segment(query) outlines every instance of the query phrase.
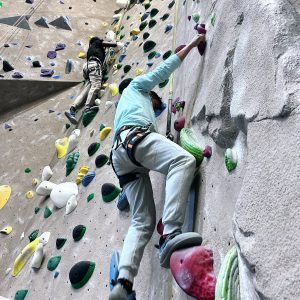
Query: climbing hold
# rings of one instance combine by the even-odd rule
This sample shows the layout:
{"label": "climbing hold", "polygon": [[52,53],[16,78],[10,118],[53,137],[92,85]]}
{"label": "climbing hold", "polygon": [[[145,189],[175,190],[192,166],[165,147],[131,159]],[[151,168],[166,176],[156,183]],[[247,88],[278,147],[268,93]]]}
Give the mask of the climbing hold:
{"label": "climbing hold", "polygon": [[38,26],[46,28],[49,28],[48,24],[48,20],[44,17],[42,17],[33,24],[36,24]]}
{"label": "climbing hold", "polygon": [[172,30],[173,26],[169,24],[167,25],[166,25],[164,33],[166,33],[166,34],[170,32]]}
{"label": "climbing hold", "polygon": [[[0,19],[0,23],[8,25],[13,26],[24,29],[28,30],[32,30],[31,29],[29,25],[28,21],[31,16],[29,15],[24,15],[20,16],[21,15],[17,16],[2,18]],[[17,45],[17,43],[14,44]]]}
{"label": "climbing hold", "polygon": [[187,128],[183,128],[180,132],[180,140],[182,148],[184,149],[194,156],[196,159],[197,166],[199,166],[201,163],[203,159],[203,151],[201,147],[200,148],[199,143],[195,134],[191,129]]}
{"label": "climbing hold", "polygon": [[189,21],[191,21],[191,15],[189,15],[188,18]]}
{"label": "climbing hold", "polygon": [[135,75],[138,76],[142,75],[144,72],[145,71],[141,68],[137,68],[135,71]]}
{"label": "climbing hold", "polygon": [[119,39],[122,40],[125,36],[125,34],[121,34],[123,35],[120,35]]}
{"label": "climbing hold", "polygon": [[36,191],[37,195],[42,196],[46,196],[50,195],[51,192],[56,185],[56,184],[53,183],[48,181],[44,181],[39,184],[39,185],[36,189]]}
{"label": "climbing hold", "polygon": [[40,210],[40,208],[39,207],[35,207],[34,210],[35,214],[37,214]]}
{"label": "climbing hold", "polygon": [[54,74],[54,70],[48,69],[41,69],[41,73],[40,76],[43,77],[50,77]]}
{"label": "climbing hold", "polygon": [[98,112],[99,111],[99,107],[93,107],[93,108],[86,111],[84,111],[82,121],[84,127],[87,127],[92,121]]}
{"label": "climbing hold", "polygon": [[54,278],[57,278],[59,274],[59,272],[57,271],[55,271],[54,276]]}
{"label": "climbing hold", "polygon": [[131,70],[131,66],[129,65],[125,65],[123,71],[124,69],[124,72],[125,74],[129,72]]}
{"label": "climbing hold", "polygon": [[14,68],[9,62],[7,62],[9,61],[3,60],[3,71],[5,72],[9,72],[15,69]]}
{"label": "climbing hold", "polygon": [[216,25],[215,24],[216,19],[216,15],[214,13],[211,17],[210,21],[211,21],[212,26]]}
{"label": "climbing hold", "polygon": [[107,111],[113,104],[113,102],[108,100],[107,102],[106,100],[105,107],[105,111]]}
{"label": "climbing hold", "polygon": [[163,88],[168,84],[169,80],[168,78],[167,80],[166,80],[163,82],[159,84],[159,88]]}
{"label": "climbing hold", "polygon": [[143,46],[143,49],[146,54],[148,52],[155,48],[156,44],[156,43],[150,40],[148,41],[146,41]]}
{"label": "climbing hold", "polygon": [[150,8],[151,4],[150,2],[146,3],[145,2],[144,6],[146,10]]}
{"label": "climbing hold", "polygon": [[67,240],[66,238],[57,238],[56,241],[56,247],[58,250],[62,248],[65,244]]}
{"label": "climbing hold", "polygon": [[200,19],[200,14],[197,12],[196,12],[192,14],[192,18],[196,24],[197,23],[198,23]]}
{"label": "climbing hold", "polygon": [[154,17],[158,14],[159,10],[155,8],[154,8],[150,11],[150,15],[152,19]]}
{"label": "climbing hold", "polygon": [[149,12],[145,12],[141,18],[141,20],[142,22],[146,20],[148,18],[149,14]]}
{"label": "climbing hold", "polygon": [[97,174],[93,171],[89,171],[83,178],[82,181],[82,185],[85,187],[87,187],[92,181],[96,175]]}
{"label": "climbing hold", "polygon": [[91,261],[82,261],[77,263],[76,263],[71,269],[69,273],[69,277],[71,284],[74,289],[78,289],[85,285],[93,274],[95,267],[95,263]]}
{"label": "climbing hold", "polygon": [[108,87],[111,93],[112,97],[116,96],[119,92],[118,85],[116,83],[112,83],[111,85],[110,83]]}
{"label": "climbing hold", "polygon": [[33,191],[28,191],[28,193],[27,191],[25,195],[27,199],[31,199],[35,196],[34,195]]}
{"label": "climbing hold", "polygon": [[145,40],[151,35],[147,32],[145,32],[143,35],[143,39]]}
{"label": "climbing hold", "polygon": [[100,147],[100,143],[92,143],[88,148],[88,155],[91,156],[95,154]]}
{"label": "climbing hold", "polygon": [[14,300],[21,300],[25,299],[26,296],[28,292],[28,290],[18,290],[15,295]]}
{"label": "climbing hold", "polygon": [[75,151],[71,153],[70,153],[67,158],[66,163],[66,176],[68,176],[74,169],[78,161],[80,155],[79,151],[75,152]]}
{"label": "climbing hold", "polygon": [[204,42],[200,42],[197,47],[198,47],[198,50],[201,56],[204,54],[206,47],[207,44],[206,41]]}
{"label": "climbing hold", "polygon": [[87,173],[89,169],[89,167],[87,166],[83,166],[79,168],[78,174],[76,180],[76,184],[79,185],[82,181],[83,178]]}
{"label": "climbing hold", "polygon": [[11,226],[7,226],[3,228],[2,228],[0,232],[1,233],[8,235],[12,232],[13,228]]}
{"label": "climbing hold", "polygon": [[155,51],[151,52],[148,56],[149,61],[150,60],[154,58],[156,56],[157,52]]}
{"label": "climbing hold", "polygon": [[207,31],[206,32],[205,25],[206,24],[199,24],[197,23],[194,28],[198,33],[199,34],[203,34],[205,35]]}
{"label": "climbing hold", "polygon": [[25,76],[21,73],[19,72],[15,72],[12,74],[12,78],[16,79],[20,79],[24,77]]}
{"label": "climbing hold", "polygon": [[168,6],[169,10],[170,9],[174,6],[175,2],[175,0],[174,0],[170,2]]}
{"label": "climbing hold", "polygon": [[69,19],[67,16],[62,16],[60,17],[49,23],[49,24],[58,28],[72,31]]}
{"label": "climbing hold", "polygon": [[203,156],[207,158],[210,158],[212,155],[212,147],[208,145],[206,145],[204,150],[203,151]]}
{"label": "climbing hold", "polygon": [[106,127],[102,122],[99,127],[99,132],[105,128]]}
{"label": "climbing hold", "polygon": [[162,217],[157,224],[156,228],[158,233],[162,236],[163,234],[164,226],[162,222]]}
{"label": "climbing hold", "polygon": [[56,140],[55,145],[57,152],[57,156],[59,159],[63,157],[67,154],[68,144],[68,139],[69,138],[65,137],[64,138]]}
{"label": "climbing hold", "polygon": [[155,53],[155,58],[158,58],[162,55],[158,52]]}
{"label": "climbing hold", "polygon": [[138,35],[140,33],[140,29],[138,28],[134,28],[131,32],[132,35]]}
{"label": "climbing hold", "polygon": [[78,55],[78,57],[82,59],[86,59],[87,57],[87,53],[83,51],[80,51]]}
{"label": "climbing hold", "polygon": [[141,23],[139,27],[140,32],[144,30],[148,24],[148,23],[149,22],[145,21]]}
{"label": "climbing hold", "polygon": [[78,204],[77,200],[76,195],[72,195],[68,200],[66,206],[65,214],[67,215],[69,214],[76,208]]}
{"label": "climbing hold", "polygon": [[225,163],[226,167],[229,172],[233,171],[236,168],[237,164],[237,155],[236,151],[229,148],[227,148],[225,154]]}
{"label": "climbing hold", "polygon": [[172,54],[172,50],[170,50],[164,53],[162,58],[164,59],[162,60],[165,60],[171,56]]}
{"label": "climbing hold", "polygon": [[106,28],[110,25],[106,22],[102,22],[101,25],[102,27]]}
{"label": "climbing hold", "polygon": [[32,64],[33,67],[36,68],[40,68],[41,67],[41,63],[38,61],[33,61]]}
{"label": "climbing hold", "polygon": [[69,153],[73,151],[77,146],[79,142],[80,132],[81,134],[80,129],[76,129],[72,131],[68,139],[68,146],[67,153]]}
{"label": "climbing hold", "polygon": [[110,183],[105,183],[104,185],[103,183],[101,190],[102,198],[104,202],[110,202],[114,200],[119,194],[122,191],[118,187]]}
{"label": "climbing hold", "polygon": [[112,128],[110,127],[106,127],[102,129],[99,134],[100,140],[100,141],[104,141],[110,132],[111,132]]}
{"label": "climbing hold", "polygon": [[87,198],[87,202],[90,202],[93,198],[94,200],[94,193],[90,193],[92,194],[89,194]]}
{"label": "climbing hold", "polygon": [[72,59],[68,59],[66,63],[65,73],[68,74],[70,74],[74,68],[74,63]]}
{"label": "climbing hold", "polygon": [[23,171],[28,174],[29,173],[31,172],[31,169],[29,168],[27,168]]}
{"label": "climbing hold", "polygon": [[80,241],[84,235],[86,231],[86,227],[83,225],[76,225],[78,226],[74,227],[72,235],[75,242],[76,241]]}
{"label": "climbing hold", "polygon": [[37,230],[32,231],[28,237],[30,242],[34,241],[38,236],[39,230],[40,229],[35,229]]}
{"label": "climbing hold", "polygon": [[179,132],[184,128],[185,124],[185,118],[186,117],[183,116],[179,117],[179,118],[175,120],[174,125],[174,129]]}
{"label": "climbing hold", "polygon": [[52,212],[48,206],[46,206],[45,208],[44,215],[45,220],[46,219],[51,216]]}
{"label": "climbing hold", "polygon": [[97,157],[95,161],[95,163],[97,168],[100,168],[106,164],[107,164],[107,163],[109,159],[106,155],[102,154],[98,156]]}
{"label": "climbing hold", "polygon": [[117,280],[119,273],[118,269],[119,261],[119,255],[118,251],[114,250],[111,257],[110,262],[110,269],[109,273],[110,277],[110,290],[112,290],[114,286],[113,283]]}
{"label": "climbing hold", "polygon": [[129,208],[129,204],[125,191],[122,191],[119,196],[118,200],[117,201],[117,208],[121,211],[128,210]]}
{"label": "climbing hold", "polygon": [[119,63],[120,63],[124,60],[127,55],[125,54],[121,54],[123,55],[120,55],[119,59]]}
{"label": "climbing hold", "polygon": [[61,256],[55,256],[51,257],[48,261],[47,265],[47,269],[50,271],[54,271],[60,262],[61,260]]}
{"label": "climbing hold", "polygon": [[64,49],[66,48],[66,44],[62,43],[58,43],[56,46],[55,51],[65,50]]}
{"label": "climbing hold", "polygon": [[41,181],[47,181],[52,177],[53,173],[53,172],[50,167],[51,166],[45,166],[42,172]]}
{"label": "climbing hold", "polygon": [[31,263],[31,267],[35,269],[39,269],[41,266],[43,260],[44,254],[43,249],[44,245],[43,243],[39,243],[34,253]]}
{"label": "climbing hold", "polygon": [[47,56],[49,59],[53,59],[56,58],[57,55],[55,51],[48,51]]}
{"label": "climbing hold", "polygon": [[51,192],[50,197],[54,204],[57,208],[61,208],[65,206],[70,198],[73,196],[77,197],[78,193],[78,187],[75,183],[71,182],[65,182],[59,184],[55,186]]}
{"label": "climbing hold", "polygon": [[163,15],[160,19],[163,21],[165,21],[170,15],[171,14],[167,13]]}
{"label": "climbing hold", "polygon": [[[171,271],[178,285],[189,295],[196,299],[200,299],[213,300],[215,295],[216,279],[214,275],[213,264],[213,254],[212,250],[206,247],[202,246],[196,246],[192,247],[178,250],[173,253],[170,260],[170,265]],[[186,276],[187,273],[190,276]],[[221,299],[227,299],[226,297]]]}
{"label": "climbing hold", "polygon": [[146,64],[149,68],[153,66],[154,63],[152,62],[147,62]]}
{"label": "climbing hold", "polygon": [[149,25],[148,25],[150,29],[154,27],[157,23],[157,21],[153,19],[154,20],[150,20]]}
{"label": "climbing hold", "polygon": [[182,45],[178,46],[175,50],[175,54],[182,50],[186,45]]}

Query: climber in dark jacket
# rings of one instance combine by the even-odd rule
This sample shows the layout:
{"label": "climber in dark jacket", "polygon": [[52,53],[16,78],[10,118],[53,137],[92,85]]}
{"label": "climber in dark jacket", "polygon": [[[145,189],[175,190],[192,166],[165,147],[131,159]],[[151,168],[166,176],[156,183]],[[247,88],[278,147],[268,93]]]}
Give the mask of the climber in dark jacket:
{"label": "climber in dark jacket", "polygon": [[104,41],[98,37],[93,37],[90,41],[88,50],[87,55],[87,61],[83,67],[83,76],[86,81],[83,89],[79,95],[76,98],[73,104],[71,105],[70,110],[65,112],[66,116],[72,124],[76,125],[78,122],[76,118],[76,114],[77,110],[81,107],[87,95],[87,98],[85,102],[85,111],[96,109],[99,109],[94,107],[95,101],[98,97],[99,92],[101,88],[102,82],[102,74],[104,65],[105,57],[105,47],[117,47],[117,43],[109,43]]}

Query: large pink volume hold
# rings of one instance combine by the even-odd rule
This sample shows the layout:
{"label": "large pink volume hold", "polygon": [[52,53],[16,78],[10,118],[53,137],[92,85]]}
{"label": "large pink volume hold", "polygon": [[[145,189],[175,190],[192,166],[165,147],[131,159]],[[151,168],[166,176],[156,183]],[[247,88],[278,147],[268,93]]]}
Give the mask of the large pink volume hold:
{"label": "large pink volume hold", "polygon": [[213,300],[215,295],[216,278],[215,278],[213,270],[213,255],[212,250],[206,247],[202,246],[193,247],[175,251],[172,255],[170,261],[170,265],[171,271],[178,285],[189,295],[199,300]]}

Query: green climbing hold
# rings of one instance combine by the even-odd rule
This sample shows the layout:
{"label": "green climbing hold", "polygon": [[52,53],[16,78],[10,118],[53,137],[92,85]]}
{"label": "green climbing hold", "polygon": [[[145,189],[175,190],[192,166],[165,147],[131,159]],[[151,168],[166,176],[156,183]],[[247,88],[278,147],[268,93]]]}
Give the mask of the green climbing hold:
{"label": "green climbing hold", "polygon": [[122,40],[125,36],[125,34],[123,34],[120,36],[120,40]]}
{"label": "green climbing hold", "polygon": [[56,241],[56,247],[58,250],[62,248],[65,244],[67,240],[66,238],[57,238]]}
{"label": "green climbing hold", "polygon": [[103,183],[101,190],[102,198],[104,202],[110,202],[114,200],[119,194],[121,191],[121,189],[114,185],[110,183],[105,183],[104,185]]}
{"label": "green climbing hold", "polygon": [[28,292],[28,290],[18,290],[15,295],[14,300],[21,300],[25,299],[26,296]]}
{"label": "green climbing hold", "polygon": [[143,49],[145,53],[146,53],[154,49],[156,45],[156,43],[150,40],[148,41],[146,41],[143,46]]}
{"label": "green climbing hold", "polygon": [[144,4],[145,10],[149,9],[151,5],[150,3],[146,3],[145,6]]}
{"label": "green climbing hold", "polygon": [[30,241],[31,242],[35,240],[38,236],[39,230],[37,229],[32,232],[31,233],[28,237]]}
{"label": "green climbing hold", "polygon": [[143,35],[143,39],[145,40],[151,35],[147,32],[145,32]]}
{"label": "green climbing hold", "polygon": [[125,28],[123,24],[120,29],[121,32],[124,28]]}
{"label": "green climbing hold", "polygon": [[168,78],[167,80],[166,80],[163,82],[159,84],[159,88],[163,88],[168,84],[169,80]]}
{"label": "green climbing hold", "polygon": [[40,210],[40,208],[39,207],[35,207],[34,211],[36,215]]}
{"label": "green climbing hold", "polygon": [[48,206],[46,206],[45,208],[44,215],[45,220],[46,219],[51,216],[52,212]]}
{"label": "green climbing hold", "polygon": [[31,172],[31,169],[29,168],[27,168],[23,171],[28,174],[29,173]]}
{"label": "green climbing hold", "polygon": [[216,17],[216,16],[214,13],[211,17],[211,20],[210,20],[213,27],[215,25]]}
{"label": "green climbing hold", "polygon": [[78,161],[80,154],[78,151],[76,152],[71,152],[68,156],[66,162],[66,176],[68,176],[74,169]]}
{"label": "green climbing hold", "polygon": [[155,51],[151,52],[148,56],[149,61],[150,60],[154,58],[156,56],[157,52]]}
{"label": "green climbing hold", "polygon": [[172,50],[168,50],[170,51],[165,52],[162,58],[164,59],[162,60],[165,60],[171,56],[172,54]]}
{"label": "green climbing hold", "polygon": [[150,13],[151,18],[155,17],[158,13],[160,11],[158,9],[154,8],[153,8]]}
{"label": "green climbing hold", "polygon": [[66,129],[69,129],[71,125],[68,123],[65,124]]}
{"label": "green climbing hold", "polygon": [[105,124],[101,123],[99,127],[99,133],[101,131],[106,127]]}
{"label": "green climbing hold", "polygon": [[85,285],[93,274],[95,267],[95,263],[91,261],[82,261],[77,263],[70,269],[69,276],[70,282],[73,288],[78,289]]}
{"label": "green climbing hold", "polygon": [[171,14],[167,13],[163,15],[160,19],[163,21],[165,21],[170,15]]}
{"label": "green climbing hold", "polygon": [[237,155],[235,151],[229,148],[228,148],[225,153],[225,163],[226,167],[229,172],[233,171],[236,168],[237,164]]}
{"label": "green climbing hold", "polygon": [[203,160],[203,149],[199,146],[199,142],[195,134],[191,129],[187,128],[183,128],[180,132],[180,140],[182,148],[184,149],[194,156],[196,160],[197,166],[199,166]]}
{"label": "green climbing hold", "polygon": [[57,267],[59,264],[61,260],[61,256],[56,256],[52,257],[48,260],[47,269],[50,271],[54,271]]}
{"label": "green climbing hold", "polygon": [[148,25],[150,29],[154,27],[157,23],[157,21],[153,19],[154,20],[150,20],[149,25]]}
{"label": "green climbing hold", "polygon": [[78,225],[73,229],[73,233],[72,233],[74,241],[80,241],[84,235],[86,231],[86,227],[83,225]]}
{"label": "green climbing hold", "polygon": [[127,16],[127,20],[131,19],[130,18],[130,16]]}
{"label": "green climbing hold", "polygon": [[[131,66],[129,65],[125,65],[124,68],[124,72],[125,74],[129,72],[131,70]],[[101,130],[100,129],[100,131],[101,131]]]}
{"label": "green climbing hold", "polygon": [[92,194],[89,194],[87,198],[87,202],[90,202],[93,198],[94,200],[94,193],[90,193]]}
{"label": "green climbing hold", "polygon": [[86,111],[84,111],[82,121],[84,127],[88,126],[92,121],[98,112],[99,111],[99,107],[93,107],[93,108]]}
{"label": "green climbing hold", "polygon": [[197,12],[192,14],[192,18],[197,24],[199,22],[200,18],[200,14]]}
{"label": "green climbing hold", "polygon": [[107,164],[108,160],[109,160],[108,156],[107,156],[103,154],[100,155],[96,157],[98,158],[95,159],[95,163],[97,168],[100,168],[106,164]]}
{"label": "green climbing hold", "polygon": [[141,23],[139,27],[140,31],[143,31],[146,27],[148,24],[148,23],[149,22],[145,21]]}
{"label": "green climbing hold", "polygon": [[95,154],[100,147],[100,143],[92,143],[88,148],[88,155],[91,156]]}
{"label": "green climbing hold", "polygon": [[117,64],[116,68],[117,66],[117,70],[120,70],[121,69],[123,65],[121,64]]}

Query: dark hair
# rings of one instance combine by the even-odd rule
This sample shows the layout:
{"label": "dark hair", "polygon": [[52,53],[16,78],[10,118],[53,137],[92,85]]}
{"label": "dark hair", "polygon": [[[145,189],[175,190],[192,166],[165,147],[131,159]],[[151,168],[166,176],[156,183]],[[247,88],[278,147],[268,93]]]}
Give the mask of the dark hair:
{"label": "dark hair", "polygon": [[149,93],[151,97],[155,99],[161,103],[162,102],[162,98],[160,97],[159,96],[156,92],[152,91],[149,92]]}
{"label": "dark hair", "polygon": [[102,43],[104,41],[98,37],[94,37],[90,39],[89,45],[91,45],[96,42],[98,42]]}
{"label": "dark hair", "polygon": [[128,79],[124,79],[119,85],[119,93],[122,94],[124,90],[125,89],[126,89],[133,79],[131,78],[126,78]]}

